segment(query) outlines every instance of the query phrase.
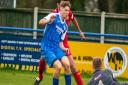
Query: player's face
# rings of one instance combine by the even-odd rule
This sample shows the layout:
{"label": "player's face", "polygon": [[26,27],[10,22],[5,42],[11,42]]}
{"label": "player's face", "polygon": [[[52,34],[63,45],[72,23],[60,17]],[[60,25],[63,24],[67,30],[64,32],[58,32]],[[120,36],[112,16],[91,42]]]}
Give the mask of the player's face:
{"label": "player's face", "polygon": [[60,8],[60,3],[57,3],[57,8]]}
{"label": "player's face", "polygon": [[67,19],[68,13],[69,15],[70,7],[67,6],[63,8],[60,8],[60,10],[62,14],[62,18]]}

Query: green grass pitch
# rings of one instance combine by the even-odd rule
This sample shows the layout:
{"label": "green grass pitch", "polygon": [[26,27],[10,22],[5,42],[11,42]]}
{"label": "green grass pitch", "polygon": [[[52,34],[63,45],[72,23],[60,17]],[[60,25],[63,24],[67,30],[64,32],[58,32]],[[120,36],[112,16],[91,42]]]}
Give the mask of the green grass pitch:
{"label": "green grass pitch", "polygon": [[[33,85],[35,79],[38,74],[36,73],[38,72],[32,72],[24,71],[20,71],[9,69],[0,69],[0,85]],[[44,77],[43,81],[39,84],[42,85],[52,85],[52,74],[46,74],[45,72]],[[89,80],[90,76],[86,74],[82,75],[82,76],[84,83],[84,85],[87,85],[87,81]],[[60,79],[59,83],[61,83],[58,85],[65,85],[65,82],[63,74],[62,76],[61,74]],[[124,81],[128,81],[128,79],[120,78],[117,79],[122,82]],[[72,76],[72,85],[76,85],[74,78]]]}
{"label": "green grass pitch", "polygon": [[[31,72],[23,71],[19,71],[7,69],[0,69],[0,85],[33,85],[35,79],[38,74],[36,73],[38,72]],[[46,74],[45,72],[44,77],[43,81],[39,84],[42,85],[52,85],[52,74]],[[65,85],[65,82],[63,74],[62,76],[61,74],[60,79],[59,83],[61,83],[58,85]],[[85,85],[86,85],[86,83],[88,79],[88,78],[83,77],[85,78],[83,78],[84,84]],[[76,85],[76,84],[73,77],[72,78],[72,85]]]}

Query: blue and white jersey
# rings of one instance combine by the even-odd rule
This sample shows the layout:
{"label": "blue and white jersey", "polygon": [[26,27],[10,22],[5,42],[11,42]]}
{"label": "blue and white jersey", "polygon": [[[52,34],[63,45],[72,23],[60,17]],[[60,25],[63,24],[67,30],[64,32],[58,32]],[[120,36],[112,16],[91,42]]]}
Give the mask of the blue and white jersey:
{"label": "blue and white jersey", "polygon": [[45,26],[43,37],[41,44],[41,50],[47,50],[51,49],[49,50],[56,49],[58,46],[59,48],[59,42],[64,40],[66,33],[68,29],[68,28],[65,21],[63,22],[61,18],[60,13],[52,13],[50,14],[45,17],[44,18],[48,20],[50,19],[50,17],[54,15],[55,16],[55,20],[52,22],[46,25]]}

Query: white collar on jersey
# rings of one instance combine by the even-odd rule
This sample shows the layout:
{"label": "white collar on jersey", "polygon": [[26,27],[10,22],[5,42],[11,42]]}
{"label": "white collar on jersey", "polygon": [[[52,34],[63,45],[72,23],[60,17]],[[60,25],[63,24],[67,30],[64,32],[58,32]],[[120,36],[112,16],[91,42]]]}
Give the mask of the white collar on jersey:
{"label": "white collar on jersey", "polygon": [[63,22],[60,14],[60,11],[59,13],[59,17],[61,21],[61,23],[65,23],[65,19]]}

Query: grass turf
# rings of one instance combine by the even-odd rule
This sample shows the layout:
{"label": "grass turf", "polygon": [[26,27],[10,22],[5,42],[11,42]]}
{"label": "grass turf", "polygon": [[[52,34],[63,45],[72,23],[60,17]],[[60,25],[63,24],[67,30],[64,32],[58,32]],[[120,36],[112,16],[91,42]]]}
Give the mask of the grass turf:
{"label": "grass turf", "polygon": [[[38,74],[36,73],[38,72],[33,72],[23,71],[19,71],[7,69],[0,69],[0,85],[33,85],[35,79]],[[44,77],[43,81],[39,84],[42,85],[52,85],[52,74],[46,74],[45,72]],[[60,79],[59,83],[61,83],[58,85],[65,85],[65,82],[63,74],[62,76],[61,74]],[[76,85],[73,76],[72,78],[72,85]],[[86,85],[86,80],[87,82],[88,78],[83,78],[84,84],[85,85]]]}
{"label": "grass turf", "polygon": [[[32,72],[24,71],[20,71],[9,69],[0,69],[0,85],[33,85],[35,79],[38,74],[36,73],[38,72]],[[46,74],[45,72],[44,77],[43,81],[39,84],[42,85],[52,85],[52,74]],[[81,76],[83,77],[82,78],[84,82],[84,85],[87,85],[87,81],[89,80],[90,76],[91,75],[85,74]],[[63,74],[62,76],[61,74],[60,79],[59,83],[61,83],[58,85],[65,85],[65,82]],[[116,80],[122,81],[120,82],[127,81],[128,81],[128,79],[123,78],[119,78]],[[72,76],[72,85],[76,85],[74,78]]]}

